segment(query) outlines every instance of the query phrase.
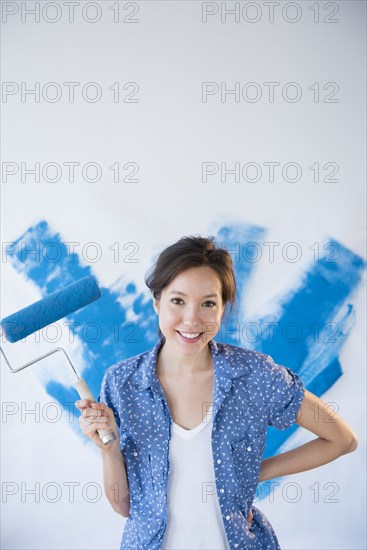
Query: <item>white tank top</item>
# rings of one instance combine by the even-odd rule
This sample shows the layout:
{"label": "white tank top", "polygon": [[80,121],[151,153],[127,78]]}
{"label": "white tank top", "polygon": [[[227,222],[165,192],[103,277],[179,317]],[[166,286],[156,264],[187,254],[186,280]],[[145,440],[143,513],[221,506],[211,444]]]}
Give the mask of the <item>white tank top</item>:
{"label": "white tank top", "polygon": [[205,418],[202,423],[193,429],[187,430],[172,422],[169,453],[170,467],[168,482],[168,502],[167,525],[162,545],[162,550],[230,550],[224,527],[216,490],[215,477],[211,444],[212,420],[212,404]]}

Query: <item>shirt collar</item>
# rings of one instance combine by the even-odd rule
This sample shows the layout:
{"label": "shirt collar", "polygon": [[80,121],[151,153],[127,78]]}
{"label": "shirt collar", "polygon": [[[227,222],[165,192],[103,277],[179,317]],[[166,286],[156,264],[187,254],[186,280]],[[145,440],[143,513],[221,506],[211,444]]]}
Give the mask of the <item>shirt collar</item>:
{"label": "shirt collar", "polygon": [[[242,348],[219,343],[212,339],[209,342],[209,347],[211,351],[213,359],[215,376],[220,384],[227,385],[231,382],[231,379],[241,376],[251,371],[251,369],[244,357],[239,356],[237,360],[232,356],[236,353],[236,350],[243,351]],[[154,385],[157,379],[156,372],[156,363],[159,350],[165,341],[165,337],[161,336],[157,342],[144,358],[142,363],[137,370],[134,376],[134,386],[142,391]],[[231,362],[227,361],[230,355],[232,358]]]}

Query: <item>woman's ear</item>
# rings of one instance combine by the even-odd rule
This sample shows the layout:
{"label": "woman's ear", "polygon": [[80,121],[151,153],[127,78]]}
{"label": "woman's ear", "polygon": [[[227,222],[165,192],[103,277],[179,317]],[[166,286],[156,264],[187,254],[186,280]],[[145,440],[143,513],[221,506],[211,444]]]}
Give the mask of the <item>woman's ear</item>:
{"label": "woman's ear", "polygon": [[153,300],[153,307],[155,311],[157,314],[158,316],[159,312],[159,303],[156,299],[155,297]]}

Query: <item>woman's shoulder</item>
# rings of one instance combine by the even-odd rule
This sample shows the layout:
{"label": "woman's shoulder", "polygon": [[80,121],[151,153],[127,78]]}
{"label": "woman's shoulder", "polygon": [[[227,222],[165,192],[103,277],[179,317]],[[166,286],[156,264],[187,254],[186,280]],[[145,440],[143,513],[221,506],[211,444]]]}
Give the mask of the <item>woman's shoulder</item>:
{"label": "woman's shoulder", "polygon": [[263,352],[228,343],[216,342],[214,346],[216,354],[224,359],[226,364],[230,366],[231,370],[237,370],[246,374],[250,374],[252,379],[271,384],[274,378],[284,378],[295,374],[290,368],[274,360],[273,356]]}
{"label": "woman's shoulder", "polygon": [[254,366],[261,365],[269,360],[270,356],[268,354],[255,350],[238,345],[227,343],[219,342],[215,342],[215,348],[218,354],[218,355],[222,355],[228,358],[242,360],[246,361],[249,366]]}

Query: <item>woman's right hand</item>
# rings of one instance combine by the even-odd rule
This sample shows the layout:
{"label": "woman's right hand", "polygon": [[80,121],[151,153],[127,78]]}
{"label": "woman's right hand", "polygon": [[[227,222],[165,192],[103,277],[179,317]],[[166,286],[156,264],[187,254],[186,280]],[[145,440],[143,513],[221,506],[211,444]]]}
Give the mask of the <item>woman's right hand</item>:
{"label": "woman's right hand", "polygon": [[[79,420],[79,425],[85,436],[89,437],[103,452],[109,452],[113,449],[119,448],[119,432],[113,410],[106,405],[105,403],[101,402],[96,403],[88,399],[82,399],[75,402],[75,406],[81,413]],[[116,436],[116,440],[111,445],[104,445],[100,439],[98,432],[97,434],[97,429],[110,430],[114,432]]]}

